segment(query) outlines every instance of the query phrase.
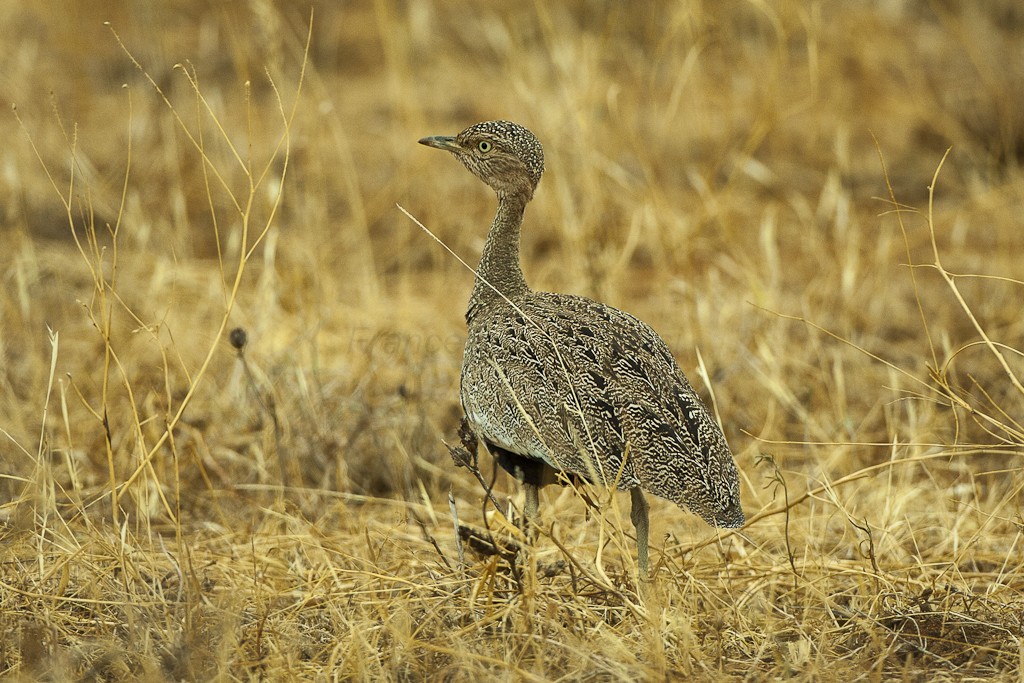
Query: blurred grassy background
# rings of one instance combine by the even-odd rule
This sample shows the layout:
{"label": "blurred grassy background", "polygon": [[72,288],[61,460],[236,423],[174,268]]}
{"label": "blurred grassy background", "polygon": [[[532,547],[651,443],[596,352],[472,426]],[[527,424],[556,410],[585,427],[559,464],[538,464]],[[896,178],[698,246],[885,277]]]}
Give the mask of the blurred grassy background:
{"label": "blurred grassy background", "polygon": [[[16,680],[509,679],[945,678],[1016,677],[1022,656],[1023,316],[1024,11],[1017,2],[732,2],[512,4],[366,1],[310,6],[256,0],[224,3],[7,3],[0,6],[0,92],[15,112],[1,117],[0,476],[0,672]],[[633,580],[631,528],[614,502],[595,517],[571,491],[547,490],[541,508],[549,530],[521,575],[496,558],[470,554],[460,567],[446,495],[452,490],[463,523],[501,527],[471,475],[453,467],[442,441],[455,439],[464,310],[473,276],[400,212],[398,202],[474,265],[495,205],[493,195],[452,160],[415,143],[490,118],[512,118],[538,133],[549,167],[523,227],[523,266],[534,288],[588,294],[641,316],[663,334],[696,387],[714,400],[743,475],[747,529],[723,537],[665,501],[653,502],[652,558],[658,577],[645,592]],[[245,363],[226,341],[232,327],[246,329]],[[948,148],[931,207],[928,187]],[[499,475],[499,496],[517,491]]]}

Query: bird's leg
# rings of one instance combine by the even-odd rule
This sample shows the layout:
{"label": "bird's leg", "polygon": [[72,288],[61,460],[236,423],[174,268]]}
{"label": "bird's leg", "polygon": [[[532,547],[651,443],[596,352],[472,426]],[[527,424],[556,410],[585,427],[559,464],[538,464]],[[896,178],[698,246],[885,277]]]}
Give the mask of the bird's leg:
{"label": "bird's leg", "polygon": [[642,491],[639,487],[630,488],[631,502],[631,512],[630,517],[636,531],[639,575],[642,580],[646,580],[648,576],[648,559],[649,507]]}
{"label": "bird's leg", "polygon": [[528,482],[524,482],[525,500],[524,504],[525,530],[528,539],[532,540],[534,536],[533,524],[539,524],[539,487],[535,484]]}

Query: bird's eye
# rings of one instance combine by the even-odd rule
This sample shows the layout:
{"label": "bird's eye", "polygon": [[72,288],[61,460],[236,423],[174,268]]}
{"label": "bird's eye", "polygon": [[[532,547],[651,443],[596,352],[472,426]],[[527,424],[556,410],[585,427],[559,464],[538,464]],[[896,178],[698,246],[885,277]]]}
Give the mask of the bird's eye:
{"label": "bird's eye", "polygon": [[487,153],[491,150],[493,146],[491,142],[485,140],[481,140],[477,145],[480,152]]}

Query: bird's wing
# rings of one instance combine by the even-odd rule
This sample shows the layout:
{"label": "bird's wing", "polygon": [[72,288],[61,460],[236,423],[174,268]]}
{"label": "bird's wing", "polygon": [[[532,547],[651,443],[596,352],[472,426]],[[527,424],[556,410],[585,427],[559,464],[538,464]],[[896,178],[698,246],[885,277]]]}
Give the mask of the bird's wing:
{"label": "bird's wing", "polygon": [[555,468],[623,488],[638,486],[688,507],[713,524],[722,510],[738,509],[738,476],[722,432],[679,368],[663,340],[645,323],[622,311],[579,296],[532,293],[500,308],[470,331],[463,371],[463,405],[476,430],[486,439],[514,453],[542,460]]}
{"label": "bird's wing", "polygon": [[[621,456],[629,441],[632,451],[653,441],[639,429],[659,416],[676,431],[686,427],[675,415],[693,393],[664,343],[650,327],[626,313],[583,297],[541,293],[533,293],[499,309],[471,330],[463,370],[463,403],[470,420],[485,439],[517,454],[541,459],[558,469],[624,487],[636,485],[637,475],[630,461],[623,465]],[[677,452],[683,445],[676,445],[667,449]]]}

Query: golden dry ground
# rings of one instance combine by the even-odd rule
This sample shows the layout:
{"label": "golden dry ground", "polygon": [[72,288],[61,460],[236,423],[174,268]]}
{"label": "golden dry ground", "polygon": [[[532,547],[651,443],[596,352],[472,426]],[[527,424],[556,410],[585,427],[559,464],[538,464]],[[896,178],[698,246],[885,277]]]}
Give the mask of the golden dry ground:
{"label": "golden dry ground", "polygon": [[[284,2],[59,2],[0,3],[0,92],[8,108],[0,118],[0,673],[13,681],[342,680],[1021,680],[1024,659],[1022,502],[1024,442],[1024,11],[1016,0],[958,3],[935,0],[501,3],[366,0],[310,6]],[[652,500],[652,582],[638,585],[627,505],[621,494],[590,490],[603,509],[591,512],[571,488],[542,494],[543,530],[519,562],[456,541],[454,518],[507,544],[518,535],[504,520],[521,496],[503,473],[496,476],[497,512],[470,471],[454,467],[443,442],[456,439],[463,314],[473,275],[397,208],[400,204],[474,265],[495,203],[490,192],[449,157],[415,143],[489,118],[511,118],[535,130],[546,146],[548,172],[526,217],[523,266],[535,288],[586,294],[633,312],[661,331],[697,389],[716,407],[741,471],[747,527],[720,534],[664,500]],[[236,326],[248,334],[241,354],[227,339]]]}

